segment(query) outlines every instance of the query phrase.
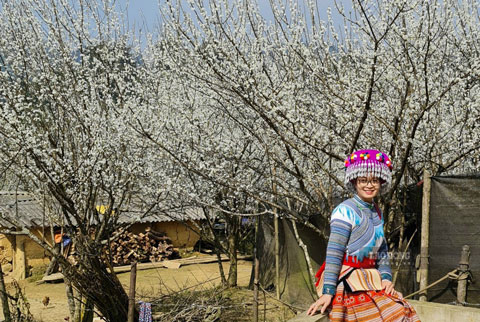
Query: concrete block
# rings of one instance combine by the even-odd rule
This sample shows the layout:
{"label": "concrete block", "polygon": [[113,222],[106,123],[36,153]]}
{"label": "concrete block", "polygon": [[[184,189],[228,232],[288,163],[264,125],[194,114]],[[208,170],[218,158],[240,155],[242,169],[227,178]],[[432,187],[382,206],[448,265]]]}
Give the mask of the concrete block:
{"label": "concrete block", "polygon": [[471,322],[476,322],[480,321],[480,309],[453,305],[430,302],[423,302],[412,300],[407,300],[415,309],[419,317],[422,322],[450,322],[454,321]]}
{"label": "concrete block", "polygon": [[313,316],[308,316],[306,313],[308,312],[306,311],[303,312],[298,314],[295,318],[288,320],[288,322],[329,322],[328,315],[321,314],[319,313]]}
{"label": "concrete block", "polygon": [[[480,321],[480,309],[453,305],[429,302],[423,302],[412,300],[407,300],[415,309],[419,317],[422,322],[476,322]],[[328,316],[319,314],[312,316],[307,316],[306,311],[299,314],[288,322],[328,322]]]}

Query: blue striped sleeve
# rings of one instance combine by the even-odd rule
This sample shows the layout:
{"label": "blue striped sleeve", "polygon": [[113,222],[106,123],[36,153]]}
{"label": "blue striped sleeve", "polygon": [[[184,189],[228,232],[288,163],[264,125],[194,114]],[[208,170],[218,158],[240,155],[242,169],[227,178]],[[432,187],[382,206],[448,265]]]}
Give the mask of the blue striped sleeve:
{"label": "blue striped sleeve", "polygon": [[387,280],[392,281],[392,275],[391,271],[389,258],[388,253],[388,247],[385,239],[384,237],[381,245],[378,251],[377,258],[377,268],[381,275],[382,280]]}
{"label": "blue striped sleeve", "polygon": [[327,247],[325,263],[324,282],[322,293],[333,295],[335,294],[338,276],[340,272],[346,248],[353,225],[353,219],[355,215],[352,209],[341,204],[336,208],[332,214],[332,217],[330,225],[330,235]]}

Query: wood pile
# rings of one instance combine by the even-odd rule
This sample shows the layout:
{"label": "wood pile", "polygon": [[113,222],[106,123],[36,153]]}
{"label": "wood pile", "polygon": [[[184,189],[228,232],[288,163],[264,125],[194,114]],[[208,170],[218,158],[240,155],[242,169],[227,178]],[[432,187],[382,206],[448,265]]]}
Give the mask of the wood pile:
{"label": "wood pile", "polygon": [[163,233],[152,230],[150,227],[147,227],[145,232],[137,234],[126,231],[120,234],[114,241],[110,243],[110,249],[111,259],[114,266],[126,265],[131,263],[132,261],[143,262],[156,262],[168,259],[173,259],[179,257],[178,249],[174,248],[169,237]]}

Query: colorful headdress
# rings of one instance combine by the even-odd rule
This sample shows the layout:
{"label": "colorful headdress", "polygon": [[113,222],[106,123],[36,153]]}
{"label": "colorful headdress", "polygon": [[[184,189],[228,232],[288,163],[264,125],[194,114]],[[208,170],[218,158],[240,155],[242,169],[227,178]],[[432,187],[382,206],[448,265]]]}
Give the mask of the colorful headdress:
{"label": "colorful headdress", "polygon": [[352,181],[359,177],[366,177],[371,176],[379,178],[382,180],[382,191],[389,190],[385,188],[391,184],[392,162],[386,154],[377,150],[358,150],[348,156],[345,162],[345,167],[346,171],[345,176],[344,183],[350,190],[355,191]]}

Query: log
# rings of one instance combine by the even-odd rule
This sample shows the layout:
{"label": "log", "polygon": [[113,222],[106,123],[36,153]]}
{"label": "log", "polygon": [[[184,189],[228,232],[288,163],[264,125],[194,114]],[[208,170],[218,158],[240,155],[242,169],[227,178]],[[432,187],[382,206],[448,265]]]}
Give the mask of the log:
{"label": "log", "polygon": [[178,256],[178,250],[174,249],[170,239],[165,234],[154,231],[150,228],[146,228],[144,233],[134,234],[131,232],[125,232],[118,234],[118,238],[110,244],[110,250],[111,260],[115,266],[129,264],[133,259],[139,262],[154,261],[160,261],[166,259],[166,258],[171,259]]}

